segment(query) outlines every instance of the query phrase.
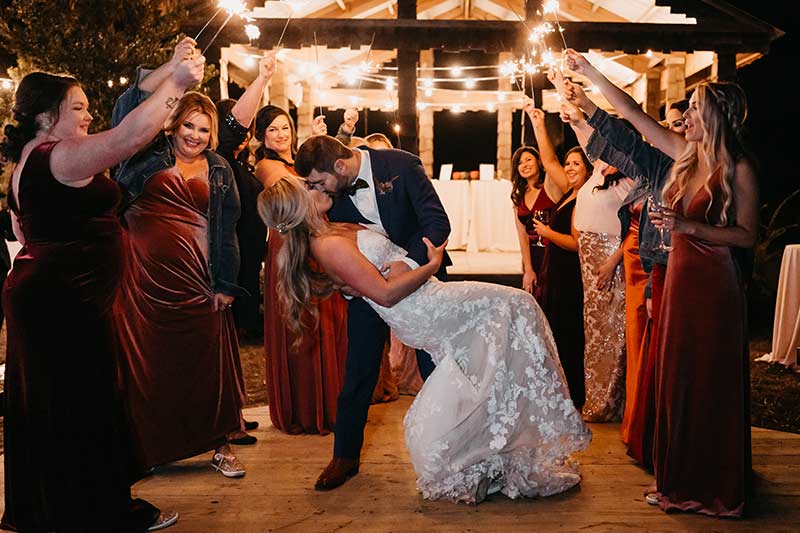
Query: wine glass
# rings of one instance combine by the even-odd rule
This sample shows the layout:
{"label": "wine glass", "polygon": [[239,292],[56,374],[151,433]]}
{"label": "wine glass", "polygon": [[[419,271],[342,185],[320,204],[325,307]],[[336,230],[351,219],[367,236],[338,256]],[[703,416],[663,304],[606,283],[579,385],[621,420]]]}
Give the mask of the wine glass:
{"label": "wine glass", "polygon": [[[546,225],[549,224],[549,216],[550,212],[547,210],[534,210],[533,215],[534,219],[538,220]],[[540,235],[534,246],[545,247],[545,246],[542,242],[542,238]]]}
{"label": "wine glass", "polygon": [[[671,251],[672,247],[665,242],[670,238],[669,230],[662,226],[658,228],[660,240],[659,244],[655,248],[655,250],[665,252]],[[647,204],[648,214],[663,213],[665,206],[657,200],[653,194],[649,194],[647,198]]]}

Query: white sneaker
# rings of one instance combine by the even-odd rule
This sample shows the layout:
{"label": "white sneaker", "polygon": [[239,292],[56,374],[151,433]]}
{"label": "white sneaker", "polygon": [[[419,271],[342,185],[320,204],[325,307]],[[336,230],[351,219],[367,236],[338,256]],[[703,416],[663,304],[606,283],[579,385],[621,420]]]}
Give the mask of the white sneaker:
{"label": "white sneaker", "polygon": [[235,456],[228,457],[220,453],[215,453],[211,461],[212,466],[226,477],[240,477],[244,476],[246,472],[244,467]]}
{"label": "white sneaker", "polygon": [[146,530],[149,531],[155,531],[167,528],[171,526],[177,522],[179,514],[175,511],[169,511],[165,512],[161,511],[159,515],[155,522]]}

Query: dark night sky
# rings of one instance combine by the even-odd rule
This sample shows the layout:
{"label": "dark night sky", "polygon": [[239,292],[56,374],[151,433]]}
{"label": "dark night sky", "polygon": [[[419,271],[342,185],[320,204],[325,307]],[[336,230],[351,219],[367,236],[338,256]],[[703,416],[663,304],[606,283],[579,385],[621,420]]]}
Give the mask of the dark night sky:
{"label": "dark night sky", "polygon": [[774,42],[769,53],[764,57],[738,71],[738,81],[747,94],[750,114],[747,125],[750,136],[750,143],[761,165],[760,177],[762,201],[774,205],[792,191],[800,188],[800,164],[791,156],[798,148],[795,136],[800,119],[800,103],[796,96],[798,91],[797,70],[800,66],[800,53],[797,36],[797,20],[800,16],[800,9],[797,2],[728,0],[732,4],[783,30],[787,34]]}

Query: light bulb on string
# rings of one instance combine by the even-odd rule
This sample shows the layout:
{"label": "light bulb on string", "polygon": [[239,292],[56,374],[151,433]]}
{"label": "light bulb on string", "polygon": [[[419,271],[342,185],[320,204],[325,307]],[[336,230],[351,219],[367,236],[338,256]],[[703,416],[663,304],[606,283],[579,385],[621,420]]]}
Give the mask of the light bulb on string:
{"label": "light bulb on string", "polygon": [[453,77],[461,77],[463,73],[463,69],[459,66],[455,66],[450,68],[450,72]]}
{"label": "light bulb on string", "polygon": [[467,78],[464,82],[465,87],[468,89],[473,89],[476,87],[476,83],[477,83],[474,79],[470,78]]}

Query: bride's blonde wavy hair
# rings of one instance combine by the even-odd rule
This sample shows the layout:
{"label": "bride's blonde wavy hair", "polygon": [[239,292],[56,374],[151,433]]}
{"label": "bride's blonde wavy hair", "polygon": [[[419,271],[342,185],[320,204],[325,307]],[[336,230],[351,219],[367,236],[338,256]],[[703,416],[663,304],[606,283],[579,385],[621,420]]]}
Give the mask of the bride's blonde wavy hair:
{"label": "bride's blonde wavy hair", "polygon": [[[737,162],[746,155],[742,140],[743,125],[747,117],[747,103],[745,94],[738,85],[728,82],[702,82],[695,90],[697,108],[699,112],[700,122],[697,126],[703,129],[703,139],[698,142],[689,142],[686,149],[674,163],[671,173],[662,190],[663,201],[673,209],[682,201],[687,189],[689,179],[697,168],[700,156],[706,159],[711,169],[721,169],[722,204],[718,226],[726,226],[735,223],[735,214],[733,196],[733,183]],[[707,179],[703,187],[712,199],[706,210],[706,221],[711,224],[708,216],[714,202]]]}
{"label": "bride's blonde wavy hair", "polygon": [[314,269],[310,261],[310,238],[329,232],[329,225],[325,218],[319,214],[304,184],[300,179],[287,175],[259,194],[257,205],[258,213],[270,230],[278,232],[285,241],[277,257],[278,270],[277,291],[279,303],[290,330],[294,335],[293,348],[297,348],[301,342],[304,325],[302,318],[303,311],[307,309],[316,323],[318,316],[316,306],[309,305],[314,298],[328,296],[332,289],[331,280],[324,273]]}

